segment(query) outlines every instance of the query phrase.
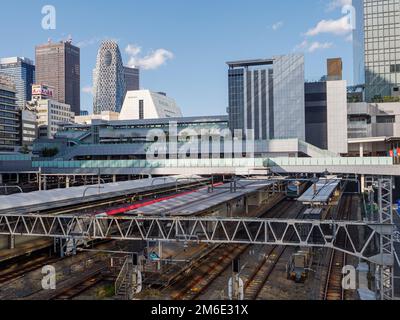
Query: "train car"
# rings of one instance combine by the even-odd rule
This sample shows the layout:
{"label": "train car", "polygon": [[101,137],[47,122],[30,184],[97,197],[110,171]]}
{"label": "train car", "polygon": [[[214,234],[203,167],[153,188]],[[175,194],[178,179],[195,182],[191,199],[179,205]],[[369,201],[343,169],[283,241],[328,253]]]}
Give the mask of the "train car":
{"label": "train car", "polygon": [[286,195],[288,199],[296,199],[300,197],[304,192],[306,189],[308,185],[307,183],[298,181],[293,181],[288,183]]}
{"label": "train car", "polygon": [[308,248],[309,249],[302,249],[293,254],[290,259],[286,267],[287,277],[288,280],[292,280],[298,283],[304,283],[308,277],[309,272],[312,264],[312,250]]}

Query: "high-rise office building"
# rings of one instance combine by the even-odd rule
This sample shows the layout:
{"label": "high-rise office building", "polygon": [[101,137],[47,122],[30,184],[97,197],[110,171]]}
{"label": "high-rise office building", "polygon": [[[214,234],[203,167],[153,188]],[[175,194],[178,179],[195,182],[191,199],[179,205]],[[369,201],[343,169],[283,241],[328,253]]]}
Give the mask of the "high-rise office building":
{"label": "high-rise office building", "polygon": [[241,129],[244,133],[248,130],[254,130],[254,139],[260,140],[298,138],[305,141],[305,126],[304,71],[304,55],[277,56],[270,59],[228,62],[229,69],[228,73],[229,81],[229,106],[228,111],[231,130]]}
{"label": "high-rise office building", "polygon": [[104,111],[120,112],[122,107],[126,92],[126,87],[124,74],[124,68],[120,51],[116,41],[107,40],[102,43],[98,52],[96,67],[93,73],[94,95],[93,108],[94,114],[99,114]]}
{"label": "high-rise office building", "polygon": [[354,85],[360,85],[365,84],[365,99],[369,101],[387,96],[400,95],[400,0],[353,0],[353,4],[356,10],[356,27],[353,34],[354,48]]}
{"label": "high-rise office building", "polygon": [[124,76],[126,87],[126,92],[131,91],[140,90],[140,70],[137,68],[124,67]]}
{"label": "high-rise office building", "polygon": [[17,101],[16,94],[16,88],[14,83],[11,77],[4,75],[0,74],[0,152],[15,152],[19,144],[20,138],[19,130],[20,124],[18,107],[16,101]]}
{"label": "high-rise office building", "polygon": [[33,61],[27,58],[23,57],[13,57],[9,58],[0,58],[0,73],[10,76],[15,84],[16,90],[17,103],[18,107],[22,110],[25,106],[27,101],[31,101],[32,84],[36,83],[35,82],[35,67]]}
{"label": "high-rise office building", "polygon": [[36,47],[36,83],[50,86],[54,88],[54,100],[71,106],[71,111],[78,115],[80,114],[80,49],[72,44],[71,41],[70,41],[56,43],[50,43]]}

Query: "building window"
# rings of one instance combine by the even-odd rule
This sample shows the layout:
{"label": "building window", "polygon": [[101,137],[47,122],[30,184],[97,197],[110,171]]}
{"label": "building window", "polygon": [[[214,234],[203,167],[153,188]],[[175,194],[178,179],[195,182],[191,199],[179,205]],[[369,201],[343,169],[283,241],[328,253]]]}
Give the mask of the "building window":
{"label": "building window", "polygon": [[390,72],[393,73],[399,73],[400,71],[400,64],[393,64],[395,65],[390,65]]}
{"label": "building window", "polygon": [[395,116],[377,116],[376,121],[377,119],[377,123],[384,124],[390,124],[395,123]]}
{"label": "building window", "polygon": [[144,119],[144,100],[139,100],[139,118],[140,120]]}

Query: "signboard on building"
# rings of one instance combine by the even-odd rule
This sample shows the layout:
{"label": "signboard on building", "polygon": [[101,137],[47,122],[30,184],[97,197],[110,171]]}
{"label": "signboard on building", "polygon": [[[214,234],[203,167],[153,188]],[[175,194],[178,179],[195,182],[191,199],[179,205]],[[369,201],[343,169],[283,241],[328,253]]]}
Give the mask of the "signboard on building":
{"label": "signboard on building", "polygon": [[54,89],[51,87],[44,85],[33,85],[32,88],[32,95],[35,96],[40,96],[45,97],[52,98],[54,94]]}

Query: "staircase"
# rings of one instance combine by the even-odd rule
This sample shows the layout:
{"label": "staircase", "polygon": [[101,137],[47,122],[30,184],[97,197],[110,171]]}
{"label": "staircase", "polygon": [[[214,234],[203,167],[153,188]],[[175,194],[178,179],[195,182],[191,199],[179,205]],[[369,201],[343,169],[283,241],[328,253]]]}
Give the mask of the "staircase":
{"label": "staircase", "polygon": [[133,263],[131,257],[127,257],[115,282],[115,298],[118,300],[132,300],[133,296],[133,280],[134,268]]}

